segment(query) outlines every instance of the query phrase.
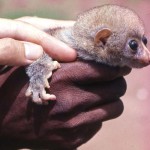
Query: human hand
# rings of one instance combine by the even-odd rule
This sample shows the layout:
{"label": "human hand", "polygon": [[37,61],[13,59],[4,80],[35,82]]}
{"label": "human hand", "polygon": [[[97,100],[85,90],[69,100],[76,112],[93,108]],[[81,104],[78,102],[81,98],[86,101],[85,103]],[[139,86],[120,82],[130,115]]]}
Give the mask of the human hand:
{"label": "human hand", "polygon": [[[14,20],[4,19],[0,19],[0,65],[8,65],[13,66],[13,65],[17,66],[26,65],[31,63],[37,59],[42,55],[44,51],[50,55],[53,58],[59,61],[66,61],[64,62],[70,61],[74,61],[76,58],[76,54],[75,50],[72,49],[62,42],[49,35],[40,29],[28,23],[22,22],[24,21]],[[39,22],[38,24],[42,26],[45,22]],[[64,26],[66,26],[66,23],[64,23]],[[50,22],[54,22],[56,21],[52,21]],[[71,25],[69,22],[67,23]]]}
{"label": "human hand", "polygon": [[24,22],[30,24],[39,29],[43,31],[49,31],[47,30],[55,28],[60,27],[69,27],[74,25],[75,21],[63,20],[58,20],[43,18],[37,17],[25,16],[20,18],[14,19],[16,20]]}
{"label": "human hand", "polygon": [[74,62],[70,63],[62,63],[61,68],[54,73],[51,82],[51,93],[55,94],[57,98],[57,101],[51,101],[48,106],[37,106],[24,96],[27,86],[27,79],[22,68],[12,71],[14,72],[7,72],[8,76],[1,76],[2,85],[0,92],[0,145],[6,147],[7,146],[13,148],[13,147],[20,148],[24,147],[35,148],[50,148],[51,150],[56,149],[62,150],[73,149],[88,141],[102,126],[102,122],[119,116],[123,110],[123,105],[120,98],[126,91],[126,85],[125,80],[121,77],[132,71],[128,68],[113,68],[98,64],[83,62]]}

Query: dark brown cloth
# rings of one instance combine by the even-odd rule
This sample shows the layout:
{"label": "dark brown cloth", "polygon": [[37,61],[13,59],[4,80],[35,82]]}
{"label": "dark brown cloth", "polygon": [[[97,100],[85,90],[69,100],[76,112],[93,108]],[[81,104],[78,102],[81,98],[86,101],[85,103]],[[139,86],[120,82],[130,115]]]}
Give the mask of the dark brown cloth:
{"label": "dark brown cloth", "polygon": [[9,148],[12,150],[14,148],[48,148],[52,150],[74,149],[89,140],[101,127],[103,121],[115,118],[121,114],[123,110],[123,105],[119,98],[125,93],[126,87],[126,83],[122,76],[128,74],[131,70],[128,68],[113,68],[98,64],[82,62],[75,62],[71,63],[61,63],[62,68],[54,72],[51,81],[51,88],[47,91],[56,95],[58,101],[50,101],[48,106],[40,106],[32,103],[30,98],[25,97],[25,92],[28,86],[28,77],[26,76],[24,67],[16,68],[15,67],[5,73],[0,75],[0,149]]}

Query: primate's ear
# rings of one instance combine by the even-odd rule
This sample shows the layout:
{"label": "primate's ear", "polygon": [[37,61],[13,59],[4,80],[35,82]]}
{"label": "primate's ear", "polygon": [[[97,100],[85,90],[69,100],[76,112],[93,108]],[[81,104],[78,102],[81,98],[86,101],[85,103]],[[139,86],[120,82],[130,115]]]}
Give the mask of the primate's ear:
{"label": "primate's ear", "polygon": [[101,42],[104,46],[107,40],[110,36],[112,33],[112,31],[110,29],[106,28],[103,29],[98,31],[95,36],[94,40],[94,44],[97,45],[99,45]]}

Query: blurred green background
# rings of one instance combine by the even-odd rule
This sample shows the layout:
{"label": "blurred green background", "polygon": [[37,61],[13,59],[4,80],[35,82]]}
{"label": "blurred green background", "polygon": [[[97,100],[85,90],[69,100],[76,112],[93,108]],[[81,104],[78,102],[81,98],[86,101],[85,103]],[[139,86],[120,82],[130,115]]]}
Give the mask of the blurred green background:
{"label": "blurred green background", "polygon": [[[124,112],[119,118],[105,122],[102,129],[87,143],[80,147],[79,150],[150,150],[150,89],[150,82],[149,78],[150,74],[150,67],[146,67],[146,68],[138,70],[134,69],[131,74],[126,77],[128,87],[127,92],[123,98],[124,106]],[[75,20],[76,16],[81,12],[92,7],[104,4],[117,4],[129,7],[136,11],[143,20],[145,24],[146,31],[146,35],[150,40],[150,26],[149,28],[150,22],[150,0],[73,0],[14,0],[0,0],[0,18],[10,18],[12,19],[24,16],[37,16],[46,18],[61,19],[68,19]],[[148,47],[150,46],[148,43]]]}
{"label": "blurred green background", "polygon": [[23,16],[36,16],[52,18],[59,19],[73,19],[78,12],[82,11],[95,6],[104,4],[109,3],[114,3],[132,7],[132,6],[136,7],[144,1],[140,0],[126,0],[122,1],[118,0],[73,0],[75,1],[71,0],[0,0],[0,17],[15,18],[17,18]]}

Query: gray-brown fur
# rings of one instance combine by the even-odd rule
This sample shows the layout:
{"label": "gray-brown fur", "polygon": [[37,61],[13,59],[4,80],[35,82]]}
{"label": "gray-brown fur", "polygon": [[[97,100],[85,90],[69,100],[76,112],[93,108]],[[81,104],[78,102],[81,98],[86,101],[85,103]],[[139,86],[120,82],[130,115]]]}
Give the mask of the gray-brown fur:
{"label": "gray-brown fur", "polygon": [[[105,6],[96,7],[83,13],[79,15],[75,24],[73,27],[63,28],[57,28],[52,30],[48,33],[59,39],[67,44],[73,48],[77,50],[78,56],[80,59],[87,60],[93,60],[100,63],[106,64],[112,66],[124,66],[140,68],[145,66],[149,64],[150,60],[150,54],[143,43],[144,29],[143,24],[140,18],[132,11],[126,8],[121,7],[116,5],[103,5]],[[45,90],[44,79],[48,80],[46,76],[55,68],[56,70],[59,66],[58,64],[53,67],[53,61],[48,55],[44,54],[43,57],[38,60],[32,64],[27,68],[27,73],[30,78],[30,85],[28,90],[27,95],[32,97],[34,102],[39,103],[43,103],[42,99],[47,99],[46,96],[41,96],[44,89]],[[135,40],[138,44],[138,49],[133,51],[129,45],[130,40]],[[51,99],[55,99],[53,94]]]}

